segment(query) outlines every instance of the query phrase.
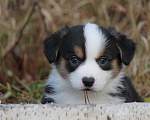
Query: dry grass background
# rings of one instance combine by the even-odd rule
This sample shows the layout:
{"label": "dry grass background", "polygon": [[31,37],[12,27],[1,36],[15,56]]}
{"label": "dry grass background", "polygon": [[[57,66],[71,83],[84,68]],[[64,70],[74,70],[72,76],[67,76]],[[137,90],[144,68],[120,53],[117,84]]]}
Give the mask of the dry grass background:
{"label": "dry grass background", "polygon": [[49,71],[49,65],[43,53],[42,42],[46,35],[50,34],[55,31],[62,26],[67,25],[71,26],[80,24],[84,24],[88,22],[92,22],[100,25],[104,27],[113,26],[119,31],[125,34],[136,42],[137,46],[136,55],[128,68],[127,66],[125,70],[128,76],[130,76],[135,87],[139,94],[142,98],[146,98],[146,101],[150,101],[150,47],[150,0],[0,0],[0,101],[4,103],[26,103],[24,102],[33,103],[38,103],[42,95],[42,89],[43,89],[45,80],[48,75]]}

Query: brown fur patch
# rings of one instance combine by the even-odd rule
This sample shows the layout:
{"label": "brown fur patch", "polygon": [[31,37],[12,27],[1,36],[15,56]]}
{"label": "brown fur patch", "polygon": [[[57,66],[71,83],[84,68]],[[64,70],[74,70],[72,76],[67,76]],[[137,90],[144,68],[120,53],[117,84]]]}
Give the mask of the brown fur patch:
{"label": "brown fur patch", "polygon": [[118,48],[120,53],[121,59],[123,62],[122,57],[122,51],[118,44],[116,42],[116,44]]}
{"label": "brown fur patch", "polygon": [[76,57],[83,58],[84,56],[84,55],[81,47],[76,46],[75,49],[75,54],[78,56]]}
{"label": "brown fur patch", "polygon": [[105,50],[101,50],[97,56],[96,59],[98,59],[103,55],[104,51]]}
{"label": "brown fur patch", "polygon": [[57,69],[61,76],[65,79],[67,78],[69,73],[68,72],[65,66],[66,65],[65,61],[61,56],[60,61],[57,66]]}
{"label": "brown fur patch", "polygon": [[116,76],[120,73],[120,69],[118,65],[118,60],[116,59],[115,58],[112,62],[113,72],[113,78],[118,77]]}

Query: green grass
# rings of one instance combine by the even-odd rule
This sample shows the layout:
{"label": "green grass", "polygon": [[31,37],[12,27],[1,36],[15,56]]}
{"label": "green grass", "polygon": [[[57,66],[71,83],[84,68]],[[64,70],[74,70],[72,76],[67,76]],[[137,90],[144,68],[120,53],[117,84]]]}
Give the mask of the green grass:
{"label": "green grass", "polygon": [[[36,83],[32,81],[28,84],[27,85],[23,83],[22,82],[18,77],[13,74],[11,70],[6,70],[6,72],[7,76],[14,80],[10,86],[10,84],[7,86],[6,86],[1,83],[0,84],[1,89],[3,89],[7,91],[8,94],[8,92],[12,93],[8,95],[10,96],[4,96],[5,99],[7,99],[11,96],[15,97],[15,98],[23,100],[20,102],[25,103],[39,103],[42,96],[42,92],[44,91],[42,91],[44,87],[44,84],[42,83],[40,83],[40,81],[42,74],[43,70],[41,68],[39,73],[38,73],[39,75],[37,81],[36,79]],[[20,84],[16,84],[17,81]],[[14,102],[15,104],[15,101],[11,101]]]}

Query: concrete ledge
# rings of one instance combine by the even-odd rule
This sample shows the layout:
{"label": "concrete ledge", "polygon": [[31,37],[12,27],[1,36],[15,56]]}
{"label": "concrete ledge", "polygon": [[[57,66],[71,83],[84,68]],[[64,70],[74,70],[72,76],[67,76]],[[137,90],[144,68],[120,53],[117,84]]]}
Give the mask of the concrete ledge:
{"label": "concrete ledge", "polygon": [[3,104],[0,104],[0,120],[150,120],[150,103],[125,103],[123,104],[110,104],[82,105],[68,105],[48,104],[44,105],[38,104],[23,104],[25,105],[19,104],[11,104],[7,105]]}

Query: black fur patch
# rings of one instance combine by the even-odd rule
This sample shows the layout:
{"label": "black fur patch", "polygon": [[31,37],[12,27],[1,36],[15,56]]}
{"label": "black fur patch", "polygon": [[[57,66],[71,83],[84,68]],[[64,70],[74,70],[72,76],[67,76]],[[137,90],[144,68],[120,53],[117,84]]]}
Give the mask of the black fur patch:
{"label": "black fur patch", "polygon": [[54,62],[55,58],[56,60],[58,50],[61,43],[69,33],[70,30],[68,26],[66,26],[62,28],[50,36],[48,37],[44,40],[43,45],[45,55],[50,63]]}
{"label": "black fur patch", "polygon": [[120,53],[122,60],[125,65],[129,65],[129,64],[133,57],[135,53],[136,47],[134,42],[130,39],[128,39],[126,35],[121,34],[121,33],[116,31],[115,28],[111,27],[108,27],[108,31],[111,33],[109,34],[115,38],[115,41],[117,45],[120,50],[121,53]]}
{"label": "black fur patch", "polygon": [[[80,26],[71,27],[70,30],[70,32],[65,39],[61,44],[61,45],[59,49],[57,58],[55,62],[56,66],[60,61],[60,56],[64,58],[63,59],[67,60],[66,61],[66,66],[65,66],[68,71],[68,72],[72,72],[86,59],[85,56],[86,58],[85,53],[85,39],[83,33],[83,26],[80,25]],[[78,58],[79,62],[79,64],[75,65],[70,62],[72,61],[70,61],[72,56],[76,56],[74,47],[77,46],[81,48],[82,48],[83,54],[84,52],[84,57],[82,59]]]}
{"label": "black fur patch", "polygon": [[106,46],[104,50],[104,52],[102,56],[103,58],[104,56],[107,60],[107,64],[99,66],[104,70],[111,70],[113,69],[112,62],[114,59],[117,59],[119,68],[121,69],[122,67],[122,62],[120,57],[120,53],[118,48],[116,44],[116,40],[114,36],[111,34],[110,35],[110,31],[108,29],[101,27],[99,28],[101,29],[104,36],[106,40]]}
{"label": "black fur patch", "polygon": [[51,94],[55,93],[54,89],[51,85],[47,85],[46,87],[45,85],[45,89],[44,92],[50,94]]}
{"label": "black fur patch", "polygon": [[[49,94],[54,94],[55,93],[54,88],[50,85],[46,85],[44,91],[44,93]],[[54,102],[55,101],[51,98],[48,98],[44,95],[41,101],[42,104]]]}
{"label": "black fur patch", "polygon": [[44,96],[41,101],[42,104],[50,103],[54,103],[55,101],[51,98],[47,98]]}

